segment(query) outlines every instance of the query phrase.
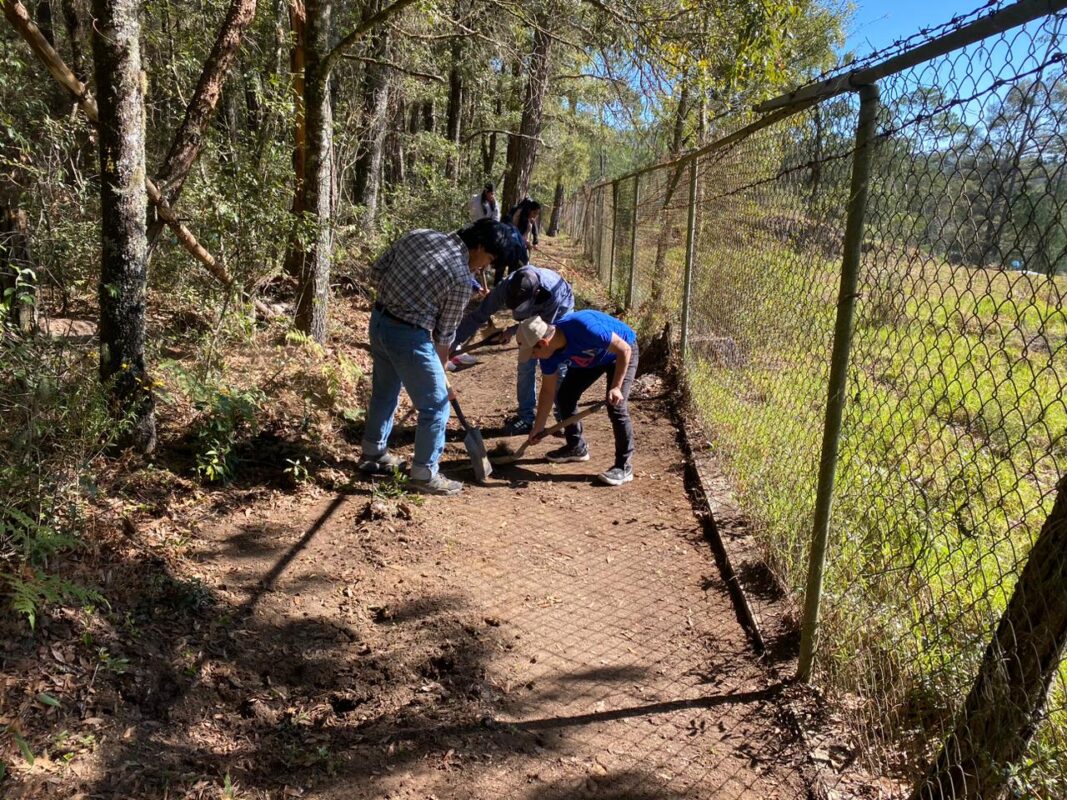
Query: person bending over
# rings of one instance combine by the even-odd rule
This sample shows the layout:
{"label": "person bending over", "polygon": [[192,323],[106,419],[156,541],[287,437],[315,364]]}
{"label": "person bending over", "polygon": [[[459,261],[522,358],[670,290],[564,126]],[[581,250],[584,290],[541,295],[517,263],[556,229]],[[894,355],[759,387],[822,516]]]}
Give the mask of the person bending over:
{"label": "person bending over", "polygon": [[[517,333],[520,360],[527,360],[532,356],[540,361],[542,380],[530,442],[535,443],[542,438],[555,399],[561,417],[566,418],[574,414],[582,394],[602,376],[607,378],[607,412],[612,425],[615,443],[614,466],[598,475],[600,481],[613,487],[633,480],[632,458],[634,450],[634,436],[628,405],[628,399],[638,364],[639,350],[635,332],[622,321],[596,310],[582,310],[562,317],[553,326],[537,316],[520,323]],[[580,422],[565,428],[566,445],[546,453],[546,458],[556,463],[588,461],[590,456]],[[560,367],[567,364],[566,376],[559,380]]]}
{"label": "person bending over", "polygon": [[368,329],[372,359],[372,388],[363,437],[360,470],[373,474],[387,474],[403,464],[387,447],[401,388],[405,388],[418,414],[410,486],[415,491],[440,495],[459,494],[463,484],[440,475],[437,464],[444,448],[450,396],[444,369],[454,336],[470,298],[472,271],[487,267],[496,260],[511,258],[512,241],[509,226],[484,218],[451,234],[418,228],[397,240],[372,266],[372,280],[377,294]]}

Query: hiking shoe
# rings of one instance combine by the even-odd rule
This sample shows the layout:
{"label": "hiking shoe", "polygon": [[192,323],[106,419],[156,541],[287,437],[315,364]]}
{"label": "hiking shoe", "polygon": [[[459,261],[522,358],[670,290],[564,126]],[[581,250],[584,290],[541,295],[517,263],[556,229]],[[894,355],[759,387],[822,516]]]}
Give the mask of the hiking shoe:
{"label": "hiking shoe", "polygon": [[442,496],[453,496],[459,494],[463,488],[463,483],[445,478],[442,474],[438,473],[428,480],[410,479],[407,485],[409,489],[424,494]]}
{"label": "hiking shoe", "polygon": [[631,464],[624,467],[614,467],[604,472],[600,473],[597,477],[600,482],[612,486],[618,486],[633,480],[633,472]]}
{"label": "hiking shoe", "polygon": [[479,363],[475,357],[465,353],[459,353],[451,358],[445,365],[445,370],[451,372],[459,371],[476,365]]}
{"label": "hiking shoe", "polygon": [[401,469],[406,466],[406,462],[401,458],[387,451],[387,452],[377,457],[366,458],[359,462],[358,469],[362,472],[369,475],[392,475],[396,470]]}
{"label": "hiking shoe", "polygon": [[533,425],[532,421],[524,420],[520,418],[514,418],[505,423],[503,431],[505,436],[511,436],[528,435],[532,430]]}
{"label": "hiking shoe", "polygon": [[549,451],[545,454],[545,458],[550,461],[556,463],[583,462],[589,460],[589,452],[586,445],[584,443],[573,446],[567,445],[555,450]]}

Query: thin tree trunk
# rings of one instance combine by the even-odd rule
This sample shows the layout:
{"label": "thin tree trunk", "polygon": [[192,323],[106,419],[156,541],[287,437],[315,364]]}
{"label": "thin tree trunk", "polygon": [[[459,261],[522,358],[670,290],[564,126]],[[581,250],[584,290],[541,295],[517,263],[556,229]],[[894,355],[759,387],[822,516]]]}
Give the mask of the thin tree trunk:
{"label": "thin tree trunk", "polygon": [[558,232],[565,188],[561,177],[557,177],[552,206],[552,210],[549,225],[546,232],[548,236],[556,236]]}
{"label": "thin tree trunk", "polygon": [[[446,134],[449,141],[455,150],[449,152],[446,162],[446,177],[455,182],[458,175],[457,163],[461,134],[461,117],[464,95],[462,76],[461,72],[463,53],[462,40],[457,38],[451,43],[451,63],[449,73],[449,91],[447,111]],[[459,8],[455,16],[459,17]]]}
{"label": "thin tree trunk", "polygon": [[[233,0],[202,71],[195,91],[188,103],[183,120],[172,142],[170,149],[158,174],[157,184],[167,203],[172,206],[177,202],[190,169],[202,147],[203,139],[219,101],[227,75],[236,58],[244,34],[254,19],[258,0]],[[151,223],[148,234],[150,243],[154,243],[165,223],[157,218]]]}
{"label": "thin tree trunk", "polygon": [[401,92],[395,92],[394,110],[391,115],[392,121],[389,127],[389,134],[387,139],[388,167],[384,172],[388,187],[402,186],[406,181],[406,170],[403,134],[406,117],[406,106]]}
{"label": "thin tree trunk", "polygon": [[[664,289],[671,281],[665,274],[666,254],[671,242],[672,234],[672,227],[669,223],[670,217],[669,208],[673,200],[682,176],[688,169],[688,165],[677,165],[668,178],[668,183],[659,215],[657,246],[652,275],[657,276],[653,281],[651,300],[653,307],[662,306]],[[682,151],[684,143],[684,126],[689,110],[689,84],[683,84],[679,100],[673,131],[671,155],[678,155]]]}
{"label": "thin tree trunk", "polygon": [[293,42],[290,54],[290,65],[295,108],[293,166],[294,183],[293,198],[290,209],[294,227],[290,234],[283,269],[288,275],[300,279],[304,255],[299,240],[301,233],[300,228],[306,208],[305,181],[307,154],[307,134],[305,104],[307,48],[307,16],[303,0],[291,0],[290,11],[290,24]]}
{"label": "thin tree trunk", "polygon": [[[365,70],[363,105],[366,132],[360,155],[355,166],[354,185],[354,202],[365,207],[364,220],[372,225],[377,219],[381,181],[383,154],[388,122],[388,90],[389,76],[388,67],[379,63],[367,62]],[[379,61],[387,60],[389,39],[387,30],[376,34],[371,50],[373,57]],[[381,2],[374,2],[368,7],[365,16],[377,13],[381,10]]]}
{"label": "thin tree trunk", "polygon": [[956,727],[913,796],[913,800],[997,800],[1007,794],[1010,766],[1021,762],[1041,720],[1051,684],[1057,674],[1067,640],[1067,516],[1067,475],[1060,479],[1055,503],[1029,556],[1008,605],[987,648],[980,670],[956,723]]}
{"label": "thin tree trunk", "polygon": [[156,442],[153,395],[145,364],[146,265],[147,261],[144,104],[139,43],[141,0],[93,0],[93,48],[98,98],[102,255],[99,295],[100,311],[100,378],[111,392],[113,413],[127,428],[123,440],[141,452],[152,452]]}
{"label": "thin tree trunk", "polygon": [[510,208],[528,194],[532,174],[538,152],[538,142],[542,129],[544,105],[548,84],[552,40],[545,28],[549,21],[543,18],[538,20],[538,26],[533,33],[533,47],[530,58],[530,66],[524,93],[522,114],[519,131],[521,136],[510,136],[508,149],[513,158],[509,158],[509,166],[503,189],[503,208]]}
{"label": "thin tree trunk", "polygon": [[305,105],[307,142],[304,187],[305,209],[313,215],[316,225],[315,230],[309,232],[308,246],[300,248],[300,266],[295,327],[320,343],[325,341],[332,234],[332,114],[329,99],[329,76],[322,72],[322,63],[329,50],[332,0],[307,0],[305,86]]}
{"label": "thin tree trunk", "polygon": [[21,333],[29,333],[35,328],[37,320],[35,297],[35,287],[28,271],[33,267],[30,254],[27,216],[24,210],[15,206],[0,205],[0,303],[9,307],[10,315],[5,321]]}

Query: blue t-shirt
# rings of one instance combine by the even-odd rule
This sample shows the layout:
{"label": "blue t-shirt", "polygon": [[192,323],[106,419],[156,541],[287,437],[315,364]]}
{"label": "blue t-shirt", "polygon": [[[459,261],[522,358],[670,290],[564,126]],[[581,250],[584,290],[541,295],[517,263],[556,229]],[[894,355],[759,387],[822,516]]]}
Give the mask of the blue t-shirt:
{"label": "blue t-shirt", "polygon": [[614,333],[632,346],[636,343],[636,334],[629,326],[617,319],[599,311],[587,309],[562,316],[554,325],[564,333],[566,345],[549,358],[540,360],[542,375],[554,375],[561,363],[567,362],[569,367],[592,368],[615,362],[616,355],[608,351]]}

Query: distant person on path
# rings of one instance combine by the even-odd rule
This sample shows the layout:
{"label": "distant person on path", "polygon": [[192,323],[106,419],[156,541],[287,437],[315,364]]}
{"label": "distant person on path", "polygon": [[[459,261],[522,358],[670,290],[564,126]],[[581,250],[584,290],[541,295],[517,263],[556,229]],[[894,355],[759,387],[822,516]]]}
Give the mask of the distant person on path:
{"label": "distant person on path", "polygon": [[[537,201],[527,198],[514,207],[508,214],[504,221],[510,223],[514,228],[516,241],[521,245],[524,257],[520,261],[524,265],[529,262],[529,250],[538,243],[538,228],[541,206]],[[499,284],[507,273],[506,265],[497,264],[494,276],[494,283]]]}
{"label": "distant person on path", "polygon": [[[597,310],[583,310],[562,317],[553,325],[536,316],[521,322],[517,332],[520,361],[534,357],[540,360],[542,380],[530,443],[541,440],[554,401],[562,418],[572,416],[583,393],[601,376],[607,376],[607,408],[615,439],[615,458],[613,467],[598,475],[598,480],[608,485],[617,486],[634,479],[631,461],[634,450],[633,429],[628,407],[628,399],[638,364],[639,350],[635,332],[623,322]],[[589,451],[583,437],[581,422],[565,428],[566,443],[563,447],[547,452],[546,459],[557,463],[589,461]],[[567,365],[565,376],[559,381],[560,367]]]}
{"label": "distant person on path", "polygon": [[493,183],[487,182],[483,188],[483,191],[472,196],[470,202],[470,216],[472,223],[482,219],[489,219],[500,222],[501,213],[496,201]]}
{"label": "distant person on path", "polygon": [[508,212],[507,221],[517,228],[528,248],[537,246],[539,239],[539,222],[542,205],[537,201],[527,197],[519,203]]}
{"label": "distant person on path", "polygon": [[[552,270],[530,266],[523,266],[496,285],[491,293],[472,311],[465,316],[456,333],[456,346],[462,345],[497,312],[504,308],[510,310],[514,319],[520,322],[536,316],[552,324],[573,311],[574,299],[572,287],[562,276]],[[516,386],[518,408],[517,415],[505,424],[505,434],[511,436],[529,434],[533,429],[537,402],[536,385],[536,359],[527,359],[518,363]],[[510,338],[510,333],[503,339],[504,343]],[[560,371],[565,373],[566,367],[561,365]]]}
{"label": "distant person on path", "polygon": [[368,326],[373,368],[371,396],[366,417],[359,468],[369,474],[389,474],[403,462],[387,449],[401,388],[405,388],[418,413],[410,489],[434,495],[456,495],[463,485],[438,473],[438,462],[444,447],[450,395],[444,369],[455,333],[470,299],[472,271],[510,257],[513,246],[509,227],[486,218],[450,234],[420,228],[403,235],[379,258],[370,271],[377,296]]}

